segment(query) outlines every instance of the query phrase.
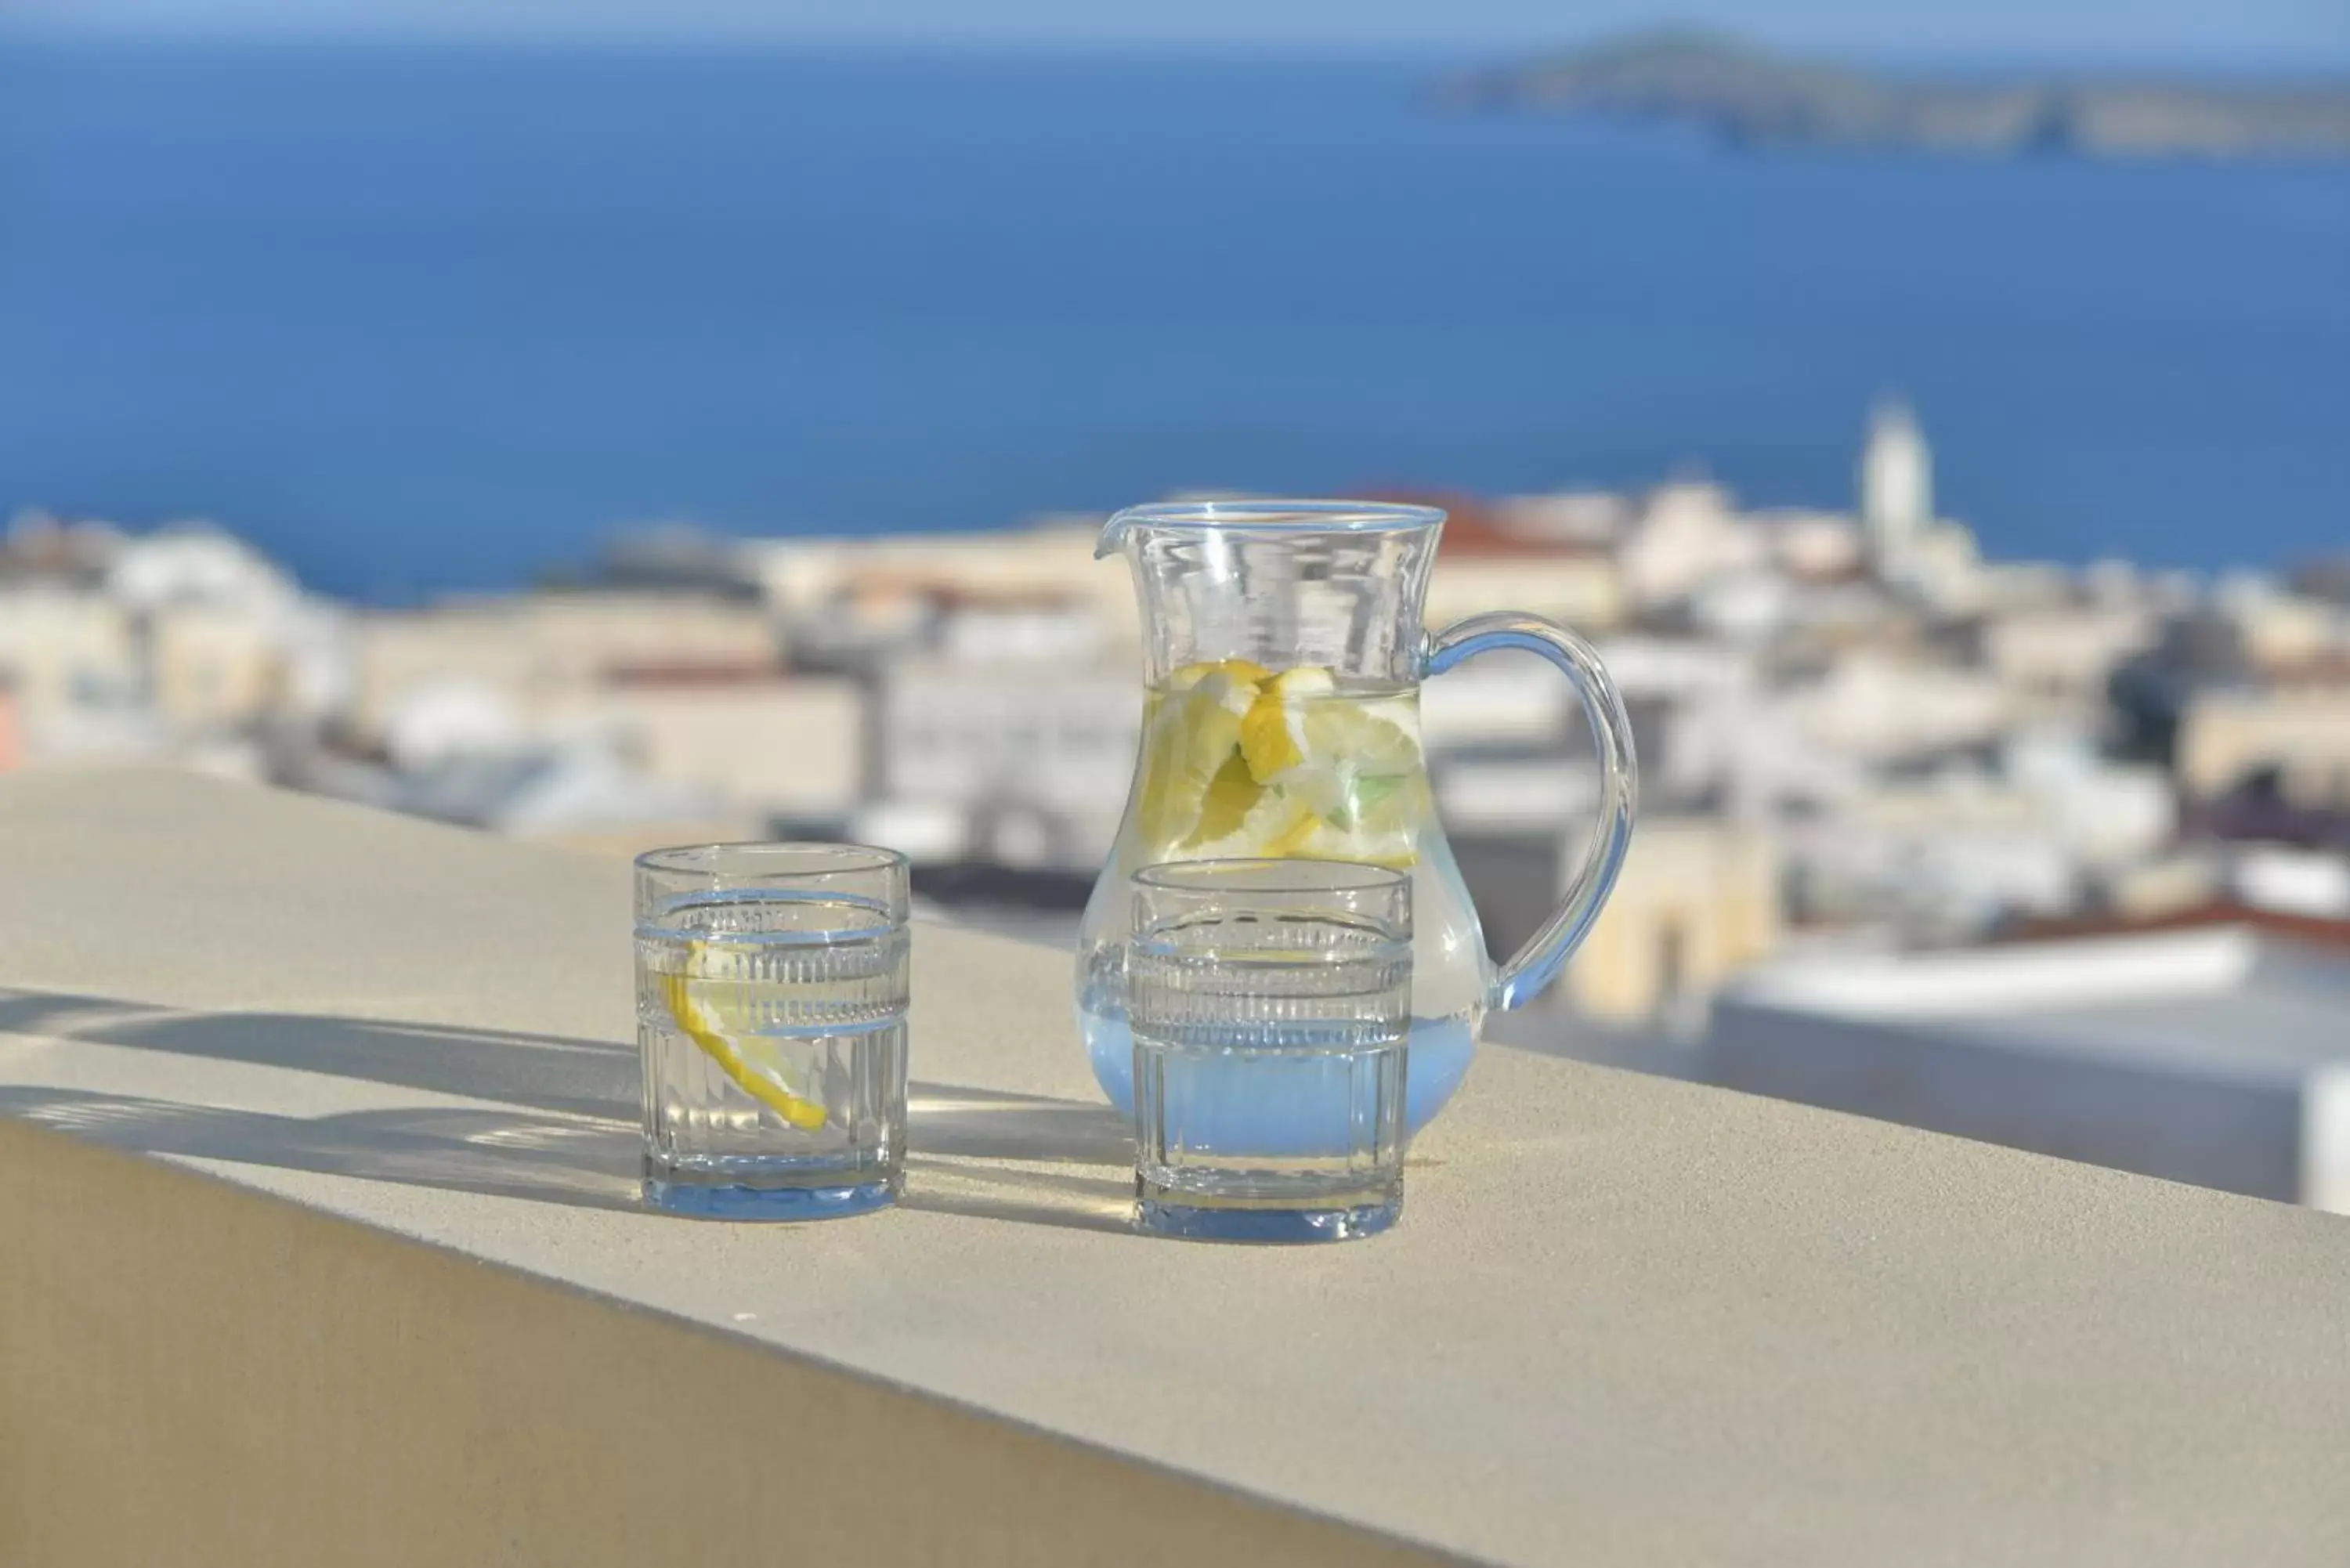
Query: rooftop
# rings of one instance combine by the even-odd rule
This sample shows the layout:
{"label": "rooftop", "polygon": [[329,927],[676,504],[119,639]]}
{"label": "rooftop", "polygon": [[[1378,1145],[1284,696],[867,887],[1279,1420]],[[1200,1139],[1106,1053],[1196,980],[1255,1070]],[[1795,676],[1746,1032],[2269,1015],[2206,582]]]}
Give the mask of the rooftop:
{"label": "rooftop", "polygon": [[2262,925],[2247,923],[2182,923],[2132,932],[2024,942],[1942,954],[1848,956],[1768,969],[1731,988],[1740,1001],[1898,1024],[1911,1031],[1941,1032],[2082,1056],[2116,1056],[2189,1066],[2225,1062],[2231,1071],[2264,1065],[2295,1075],[2312,1064],[2350,1060],[2350,957],[2299,940],[2263,935]]}
{"label": "rooftop", "polygon": [[1403,1223],[1364,1245],[1299,1252],[1154,1242],[1126,1232],[1128,1144],[1081,1060],[1062,956],[932,925],[917,929],[912,1164],[904,1207],[869,1219],[786,1230],[680,1221],[639,1211],[626,867],[313,800],[173,776],[128,774],[0,782],[0,1404],[8,1429],[58,1435],[0,1473],[0,1509],[29,1561],[322,1560],[362,1539],[382,1562],[754,1560],[790,1543],[811,1560],[1066,1563],[2334,1563],[2350,1538],[2350,1220],[1754,1097],[1488,1046],[1461,1098],[1415,1147]]}

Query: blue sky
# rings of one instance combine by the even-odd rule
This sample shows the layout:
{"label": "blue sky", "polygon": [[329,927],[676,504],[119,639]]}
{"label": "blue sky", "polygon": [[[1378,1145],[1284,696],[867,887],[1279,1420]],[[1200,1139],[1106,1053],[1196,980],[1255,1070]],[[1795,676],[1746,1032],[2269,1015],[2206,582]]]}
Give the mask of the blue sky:
{"label": "blue sky", "polygon": [[1718,26],[1783,46],[1877,57],[2187,60],[2336,67],[2350,63],[2350,0],[1679,0],[1676,5],[1619,0],[1187,0],[1145,5],[1105,0],[6,0],[5,12],[21,26],[107,33],[452,36],[505,37],[861,39],[1118,45],[1156,44],[1515,48],[1550,44],[1670,19]]}

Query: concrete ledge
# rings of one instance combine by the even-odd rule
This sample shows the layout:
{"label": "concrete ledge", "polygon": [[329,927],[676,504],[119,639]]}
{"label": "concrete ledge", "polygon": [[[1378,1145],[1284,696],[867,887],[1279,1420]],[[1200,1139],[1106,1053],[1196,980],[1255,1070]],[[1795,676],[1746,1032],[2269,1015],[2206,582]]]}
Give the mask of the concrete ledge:
{"label": "concrete ledge", "polygon": [[0,1126],[0,1560],[12,1564],[548,1564],[641,1568],[650,1563],[880,1563],[1407,1564],[1451,1560],[816,1363],[755,1346],[16,1123]]}
{"label": "concrete ledge", "polygon": [[2350,1552],[2350,1221],[1735,1094],[1489,1048],[1458,1102],[1416,1147],[1404,1223],[1373,1243],[1307,1253],[1155,1243],[1122,1231],[1129,1155],[1074,1040],[1062,958],[935,927],[916,937],[914,1168],[904,1209],[864,1220],[788,1230],[679,1222],[637,1210],[625,869],[312,801],[161,776],[0,784],[0,1563],[795,1562],[874,1563],[1406,1562],[1442,1553],[1502,1563],[2342,1563]]}

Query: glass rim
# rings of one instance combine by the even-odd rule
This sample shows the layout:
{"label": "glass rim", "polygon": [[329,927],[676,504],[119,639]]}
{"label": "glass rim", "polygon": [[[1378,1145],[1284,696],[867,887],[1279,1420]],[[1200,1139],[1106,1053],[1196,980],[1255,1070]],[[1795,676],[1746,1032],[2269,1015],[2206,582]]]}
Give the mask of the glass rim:
{"label": "glass rim", "polygon": [[1417,504],[1336,499],[1246,498],[1232,500],[1175,501],[1147,504],[1121,509],[1105,523],[1096,552],[1097,557],[1118,549],[1129,530],[1139,526],[1212,533],[1230,532],[1279,534],[1295,532],[1369,534],[1419,530],[1441,525],[1449,514],[1440,507]]}
{"label": "glass rim", "polygon": [[910,862],[902,853],[884,847],[861,844],[795,841],[733,841],[667,846],[648,850],[635,857],[633,865],[639,873],[717,878],[754,877],[768,880],[797,880],[905,871]]}
{"label": "glass rim", "polygon": [[[1285,857],[1218,857],[1189,861],[1157,863],[1132,873],[1131,883],[1156,890],[1190,894],[1211,893],[1231,889],[1265,896],[1295,896],[1340,893],[1378,893],[1411,886],[1409,872],[1364,862]],[[1229,879],[1251,871],[1267,873],[1267,880],[1238,884]],[[1300,873],[1310,867],[1330,874],[1318,877]]]}

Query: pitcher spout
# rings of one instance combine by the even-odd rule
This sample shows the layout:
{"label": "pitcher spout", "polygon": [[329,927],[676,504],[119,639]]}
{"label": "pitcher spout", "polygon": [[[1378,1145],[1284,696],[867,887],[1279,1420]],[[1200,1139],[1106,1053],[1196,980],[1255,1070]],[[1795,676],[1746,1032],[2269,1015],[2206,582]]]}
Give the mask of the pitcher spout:
{"label": "pitcher spout", "polygon": [[1100,560],[1123,552],[1128,537],[1137,520],[1138,508],[1126,508],[1107,518],[1097,538],[1094,555],[1094,559]]}

